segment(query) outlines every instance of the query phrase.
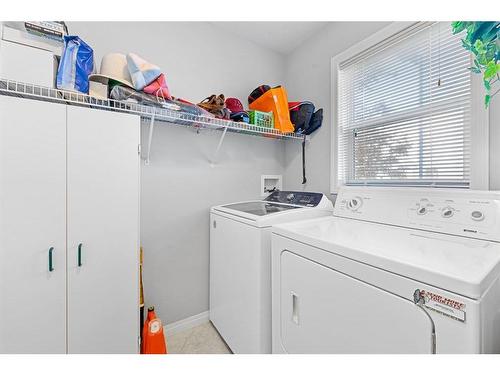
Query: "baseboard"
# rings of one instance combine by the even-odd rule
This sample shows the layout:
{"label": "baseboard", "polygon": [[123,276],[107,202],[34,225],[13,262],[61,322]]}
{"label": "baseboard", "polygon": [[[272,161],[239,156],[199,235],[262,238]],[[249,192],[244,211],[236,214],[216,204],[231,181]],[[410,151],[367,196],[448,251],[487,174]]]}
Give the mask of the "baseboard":
{"label": "baseboard", "polygon": [[209,321],[209,310],[201,313],[181,320],[168,324],[164,326],[164,332],[171,335],[172,334],[181,332],[197,326]]}

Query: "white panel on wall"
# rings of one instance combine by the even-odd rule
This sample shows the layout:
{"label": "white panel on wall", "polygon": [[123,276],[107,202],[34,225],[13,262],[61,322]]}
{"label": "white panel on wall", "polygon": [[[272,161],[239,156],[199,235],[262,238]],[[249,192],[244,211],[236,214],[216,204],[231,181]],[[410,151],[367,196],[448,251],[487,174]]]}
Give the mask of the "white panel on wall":
{"label": "white panel on wall", "polygon": [[491,190],[500,190],[500,119],[500,96],[496,95],[490,102],[489,115],[489,133],[490,143],[489,147],[490,151],[490,171],[489,182]]}

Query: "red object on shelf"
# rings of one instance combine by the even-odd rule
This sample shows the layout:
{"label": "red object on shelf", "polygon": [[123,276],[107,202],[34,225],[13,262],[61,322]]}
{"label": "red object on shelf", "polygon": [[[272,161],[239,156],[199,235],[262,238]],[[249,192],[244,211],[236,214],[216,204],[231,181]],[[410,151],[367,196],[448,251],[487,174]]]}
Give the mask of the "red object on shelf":
{"label": "red object on shelf", "polygon": [[161,97],[166,100],[172,100],[172,97],[168,88],[164,74],[163,73],[152,82],[150,84],[143,88],[143,90],[145,93]]}
{"label": "red object on shelf", "polygon": [[149,307],[147,317],[143,327],[143,334],[141,346],[141,354],[167,354],[167,348],[166,341],[164,336],[163,327],[161,320],[157,318],[154,311],[154,307]]}
{"label": "red object on shelf", "polygon": [[236,98],[226,98],[225,102],[226,108],[228,108],[231,112],[232,113],[236,113],[243,112],[244,110],[243,106],[240,100]]}

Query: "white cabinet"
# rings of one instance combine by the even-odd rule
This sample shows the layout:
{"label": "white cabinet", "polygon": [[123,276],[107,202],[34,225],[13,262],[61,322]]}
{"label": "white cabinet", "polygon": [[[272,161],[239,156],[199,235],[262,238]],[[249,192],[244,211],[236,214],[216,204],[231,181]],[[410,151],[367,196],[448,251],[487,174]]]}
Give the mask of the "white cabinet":
{"label": "white cabinet", "polygon": [[[0,353],[64,353],[66,349],[66,131],[66,106],[0,96]],[[49,258],[51,254],[53,270],[49,272]]]}
{"label": "white cabinet", "polygon": [[140,134],[138,118],[130,115],[68,106],[67,120],[68,170],[67,182],[68,202],[68,353],[137,353],[139,322],[138,302],[139,200],[139,166],[138,147]]}
{"label": "white cabinet", "polygon": [[140,119],[136,116],[0,96],[0,353],[138,353],[138,329],[139,168]]}

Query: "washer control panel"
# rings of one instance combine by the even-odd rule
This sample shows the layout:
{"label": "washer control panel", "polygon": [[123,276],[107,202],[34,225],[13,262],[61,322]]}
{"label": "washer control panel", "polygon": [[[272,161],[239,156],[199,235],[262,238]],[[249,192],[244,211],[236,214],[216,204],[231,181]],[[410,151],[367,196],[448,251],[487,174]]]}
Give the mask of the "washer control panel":
{"label": "washer control panel", "polygon": [[421,188],[348,187],[347,187],[340,188],[335,205],[334,215],[381,223],[477,238],[500,241],[500,193],[496,192],[453,189]]}
{"label": "washer control panel", "polygon": [[323,193],[307,192],[283,191],[275,191],[264,199],[266,201],[304,206],[307,207],[316,207],[321,201],[323,197]]}

